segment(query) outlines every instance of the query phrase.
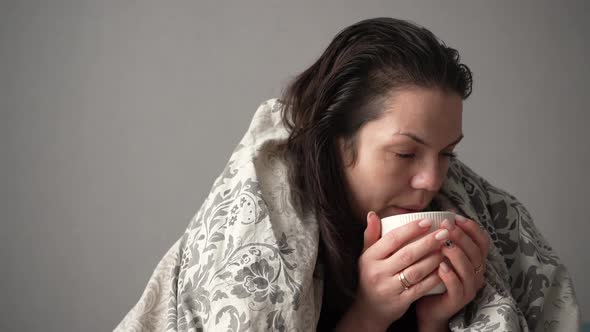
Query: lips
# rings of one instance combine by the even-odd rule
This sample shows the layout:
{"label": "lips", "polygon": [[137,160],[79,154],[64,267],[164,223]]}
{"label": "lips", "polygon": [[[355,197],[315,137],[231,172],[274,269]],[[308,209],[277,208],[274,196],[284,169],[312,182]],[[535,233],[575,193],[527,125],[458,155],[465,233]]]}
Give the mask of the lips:
{"label": "lips", "polygon": [[402,214],[421,212],[424,208],[420,207],[413,206],[399,207],[401,206],[390,205],[390,206],[380,212],[380,217],[383,218],[390,216]]}
{"label": "lips", "polygon": [[394,206],[398,209],[404,211],[403,213],[412,213],[419,212],[423,211],[426,207],[425,206],[415,205],[407,205],[405,206]]}
{"label": "lips", "polygon": [[408,213],[413,213],[418,212],[420,211],[416,209],[412,209],[397,207],[398,210],[402,212],[401,213],[405,214]]}

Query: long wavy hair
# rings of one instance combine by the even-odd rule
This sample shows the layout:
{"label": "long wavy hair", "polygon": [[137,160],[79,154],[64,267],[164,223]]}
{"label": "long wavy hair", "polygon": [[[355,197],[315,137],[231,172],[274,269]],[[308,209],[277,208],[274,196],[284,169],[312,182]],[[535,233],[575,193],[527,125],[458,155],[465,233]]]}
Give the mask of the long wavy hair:
{"label": "long wavy hair", "polygon": [[346,151],[351,153],[353,164],[356,159],[356,134],[361,127],[368,122],[379,118],[382,113],[383,101],[391,92],[412,86],[442,89],[446,92],[455,93],[465,99],[472,93],[472,74],[468,67],[461,63],[458,51],[447,46],[430,31],[411,22],[392,18],[375,18],[361,21],[340,31],[315,63],[296,77],[285,89],[280,99],[283,104],[282,120],[291,133],[285,145],[292,201],[297,210],[303,213],[313,213],[319,224],[320,238],[320,258],[324,267],[324,285],[332,290],[324,293],[323,313],[327,304],[335,315],[342,315],[353,299],[358,281],[357,261],[362,249],[362,233],[366,224],[365,220],[354,220],[345,177],[343,160],[341,156],[338,141],[344,139]]}

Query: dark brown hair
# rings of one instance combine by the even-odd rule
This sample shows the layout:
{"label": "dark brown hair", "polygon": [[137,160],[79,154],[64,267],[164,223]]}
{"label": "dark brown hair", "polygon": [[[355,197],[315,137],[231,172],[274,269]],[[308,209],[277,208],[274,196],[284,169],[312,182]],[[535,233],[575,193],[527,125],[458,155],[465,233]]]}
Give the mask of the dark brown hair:
{"label": "dark brown hair", "polygon": [[291,132],[285,147],[293,203],[300,212],[312,212],[319,224],[320,236],[320,258],[324,264],[325,285],[333,287],[343,300],[330,304],[343,306],[338,312],[343,310],[354,294],[358,276],[356,264],[361,250],[365,220],[354,220],[344,174],[344,167],[338,146],[338,139],[343,138],[354,162],[356,158],[355,136],[359,129],[368,122],[380,118],[383,100],[392,92],[405,87],[416,86],[442,89],[447,92],[456,93],[464,99],[471,95],[472,75],[468,67],[460,63],[460,57],[456,50],[447,46],[428,30],[407,21],[390,18],[375,18],[359,22],[339,32],[316,62],[293,80],[287,87],[280,99],[283,104],[283,122]]}

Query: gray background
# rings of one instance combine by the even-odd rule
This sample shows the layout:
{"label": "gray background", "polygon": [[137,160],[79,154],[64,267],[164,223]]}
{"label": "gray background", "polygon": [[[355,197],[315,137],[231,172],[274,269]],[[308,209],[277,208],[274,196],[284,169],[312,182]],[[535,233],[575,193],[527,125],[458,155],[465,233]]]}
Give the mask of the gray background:
{"label": "gray background", "polygon": [[163,254],[179,236],[201,204],[261,101],[277,96],[288,80],[312,63],[339,30],[359,20],[380,15],[410,19],[432,30],[446,43],[460,50],[463,60],[474,72],[474,93],[464,105],[464,141],[459,151],[460,157],[481,175],[517,196],[533,214],[540,229],[554,247],[573,276],[584,319],[589,321],[590,293],[583,281],[590,280],[587,199],[590,195],[588,111],[585,101],[588,95],[589,17],[588,2],[479,1],[330,1],[319,2],[255,1],[225,2],[182,1],[0,1],[0,205],[1,214],[0,245],[0,330],[101,331],[112,329],[138,300],[151,272]]}

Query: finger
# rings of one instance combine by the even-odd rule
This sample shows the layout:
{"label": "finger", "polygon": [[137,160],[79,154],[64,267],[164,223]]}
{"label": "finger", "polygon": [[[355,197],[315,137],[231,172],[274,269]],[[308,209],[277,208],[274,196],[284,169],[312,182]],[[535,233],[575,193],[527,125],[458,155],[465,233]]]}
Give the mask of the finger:
{"label": "finger", "polygon": [[449,231],[450,237],[449,235],[450,240],[463,249],[470,261],[474,267],[479,266],[485,258],[484,254],[482,251],[469,235],[466,234],[461,228],[456,226],[454,222],[445,219],[441,224],[441,228],[445,228]]}
{"label": "finger", "polygon": [[457,221],[456,224],[467,234],[471,237],[481,250],[482,254],[486,257],[488,252],[490,243],[490,238],[486,231],[481,228],[479,224],[472,220],[466,218],[460,215],[456,214],[455,219]]}
{"label": "finger", "polygon": [[[426,277],[438,268],[439,264],[443,261],[444,257],[441,253],[435,253],[427,256],[414,264],[403,270],[404,276],[408,282],[412,285],[414,285],[422,281]],[[404,289],[400,282],[399,287],[399,292]],[[399,280],[399,276],[396,274],[394,277]]]}
{"label": "finger", "polygon": [[464,297],[464,287],[461,281],[457,275],[453,270],[446,262],[441,262],[438,271],[438,275],[444,284],[447,290],[443,295],[445,299],[444,301],[455,307],[461,304]]}
{"label": "finger", "polygon": [[388,269],[392,275],[397,273],[418,261],[428,254],[440,250],[441,246],[449,237],[449,232],[445,229],[438,230],[424,237],[406,245],[397,251],[386,260],[385,263]]}
{"label": "finger", "polygon": [[457,214],[460,212],[455,208],[449,208],[446,210],[455,214]]}
{"label": "finger", "polygon": [[370,211],[367,216],[367,225],[364,233],[363,252],[365,251],[375,243],[377,242],[380,236],[381,228],[381,223],[380,219],[374,211]]}
{"label": "finger", "polygon": [[423,219],[414,221],[388,232],[384,235],[373,245],[367,248],[364,255],[368,258],[373,259],[382,259],[391,255],[391,253],[397,250],[411,240],[415,238],[419,235],[422,235],[430,229],[433,221],[430,219]]}
{"label": "finger", "polygon": [[475,283],[476,287],[476,291],[477,291],[482,288],[485,282],[485,276],[484,278],[485,268],[485,263],[484,261],[483,270],[478,273],[476,273],[476,279]]}
{"label": "finger", "polygon": [[[403,290],[400,295],[400,298],[404,301],[413,302],[418,299],[424,296],[436,286],[441,283],[441,279],[436,271],[434,271],[425,278],[416,284],[411,286],[409,289],[405,290],[402,285],[401,290]],[[399,279],[397,282],[399,283]]]}
{"label": "finger", "polygon": [[465,292],[471,291],[475,291],[476,286],[476,282],[475,269],[462,249],[451,242],[450,244],[443,247],[441,251],[444,256],[448,258],[456,274],[460,279],[462,283]]}
{"label": "finger", "polygon": [[478,289],[482,287],[485,281],[485,274],[487,266],[486,267],[487,261],[487,259],[484,259],[481,264],[481,269],[480,271],[475,273],[476,279],[476,285],[478,285]]}

